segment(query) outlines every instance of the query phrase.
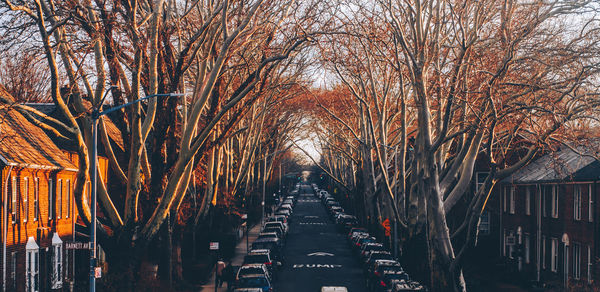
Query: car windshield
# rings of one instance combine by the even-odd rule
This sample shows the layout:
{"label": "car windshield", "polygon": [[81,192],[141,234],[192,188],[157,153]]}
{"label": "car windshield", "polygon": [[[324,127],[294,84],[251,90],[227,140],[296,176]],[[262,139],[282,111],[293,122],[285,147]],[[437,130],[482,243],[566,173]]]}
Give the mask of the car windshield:
{"label": "car windshield", "polygon": [[267,255],[246,255],[244,259],[244,262],[247,263],[264,263],[269,262],[269,259]]}
{"label": "car windshield", "polygon": [[260,287],[269,286],[268,280],[266,278],[262,277],[247,277],[245,278],[241,278],[239,282],[239,287]]}
{"label": "car windshield", "polygon": [[400,271],[387,271],[385,272],[384,273],[384,277],[386,280],[387,281],[394,279],[403,280],[409,280],[408,274],[405,273]]}
{"label": "car windshield", "polygon": [[264,270],[260,267],[244,267],[240,269],[239,273],[240,277],[241,275],[258,274],[263,274],[264,272]]}

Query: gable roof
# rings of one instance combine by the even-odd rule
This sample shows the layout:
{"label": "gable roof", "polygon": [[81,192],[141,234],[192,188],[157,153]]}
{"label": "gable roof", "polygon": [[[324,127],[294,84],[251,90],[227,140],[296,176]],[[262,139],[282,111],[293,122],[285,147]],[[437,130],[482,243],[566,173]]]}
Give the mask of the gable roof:
{"label": "gable roof", "polygon": [[[110,118],[106,116],[102,116],[106,130],[108,136],[112,141],[121,151],[125,152],[124,140],[120,131]],[[51,116],[60,120],[64,120],[62,115],[58,113],[56,109],[56,105],[53,103],[26,103],[27,106],[34,108],[39,111],[47,115]],[[86,108],[91,109],[91,103],[86,100],[81,100]],[[75,145],[64,145],[64,148],[73,148]],[[63,146],[60,142],[61,146]]]}
{"label": "gable roof", "polygon": [[43,130],[30,122],[21,114],[15,109],[9,105],[3,104],[0,108],[0,159],[5,165],[39,169],[44,169],[77,171],[77,167],[73,165],[63,153],[44,132]]}
{"label": "gable roof", "polygon": [[600,162],[595,158],[595,154],[586,149],[578,148],[576,152],[566,146],[558,150],[545,155],[535,160],[526,166],[517,171],[501,182],[506,183],[536,183],[566,181],[592,181],[600,178]]}

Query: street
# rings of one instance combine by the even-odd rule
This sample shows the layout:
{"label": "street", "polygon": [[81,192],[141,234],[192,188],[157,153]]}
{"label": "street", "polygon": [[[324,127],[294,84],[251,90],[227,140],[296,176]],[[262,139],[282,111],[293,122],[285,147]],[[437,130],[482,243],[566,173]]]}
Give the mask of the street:
{"label": "street", "polygon": [[294,209],[290,230],[284,250],[285,262],[275,282],[275,291],[301,292],[312,291],[318,291],[323,286],[345,286],[350,291],[366,291],[366,285],[362,270],[357,260],[353,255],[344,235],[337,230],[335,225],[331,222],[325,209],[319,200],[315,197],[311,188],[304,184],[300,190],[297,204]]}

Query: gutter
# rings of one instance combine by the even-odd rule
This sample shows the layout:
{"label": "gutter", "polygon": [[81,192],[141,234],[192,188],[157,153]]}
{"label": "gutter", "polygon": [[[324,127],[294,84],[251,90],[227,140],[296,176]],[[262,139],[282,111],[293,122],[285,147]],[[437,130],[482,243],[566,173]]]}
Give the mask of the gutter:
{"label": "gutter", "polygon": [[21,163],[9,162],[6,158],[1,155],[0,156],[0,162],[1,162],[7,166],[27,168],[45,170],[61,170],[77,172],[79,170],[76,168],[67,168],[56,166],[39,165],[37,164]]}
{"label": "gutter", "polygon": [[7,244],[8,214],[7,210],[8,206],[8,183],[12,172],[13,166],[10,166],[6,178],[4,186],[3,197],[3,222],[2,226],[3,230],[3,237],[2,235],[3,243],[3,270],[2,268],[3,274],[2,276],[3,280],[2,291],[6,291],[6,264]]}

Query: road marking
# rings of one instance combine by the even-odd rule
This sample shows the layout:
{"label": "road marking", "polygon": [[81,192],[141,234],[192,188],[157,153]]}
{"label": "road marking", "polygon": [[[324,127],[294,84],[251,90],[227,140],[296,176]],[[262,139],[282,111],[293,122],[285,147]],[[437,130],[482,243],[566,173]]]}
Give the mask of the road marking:
{"label": "road marking", "polygon": [[294,269],[307,268],[311,269],[312,268],[327,268],[331,269],[338,268],[342,268],[342,265],[334,264],[294,264],[293,267]]}
{"label": "road marking", "polygon": [[303,225],[326,225],[326,223],[322,222],[301,222],[298,224]]}
{"label": "road marking", "polygon": [[317,200],[305,199],[302,199],[298,200],[298,202],[307,203],[317,203],[321,201]]}
{"label": "road marking", "polygon": [[319,218],[319,216],[304,216],[304,218]]}
{"label": "road marking", "polygon": [[307,256],[334,256],[334,254],[323,252],[317,252],[313,253],[307,254]]}

